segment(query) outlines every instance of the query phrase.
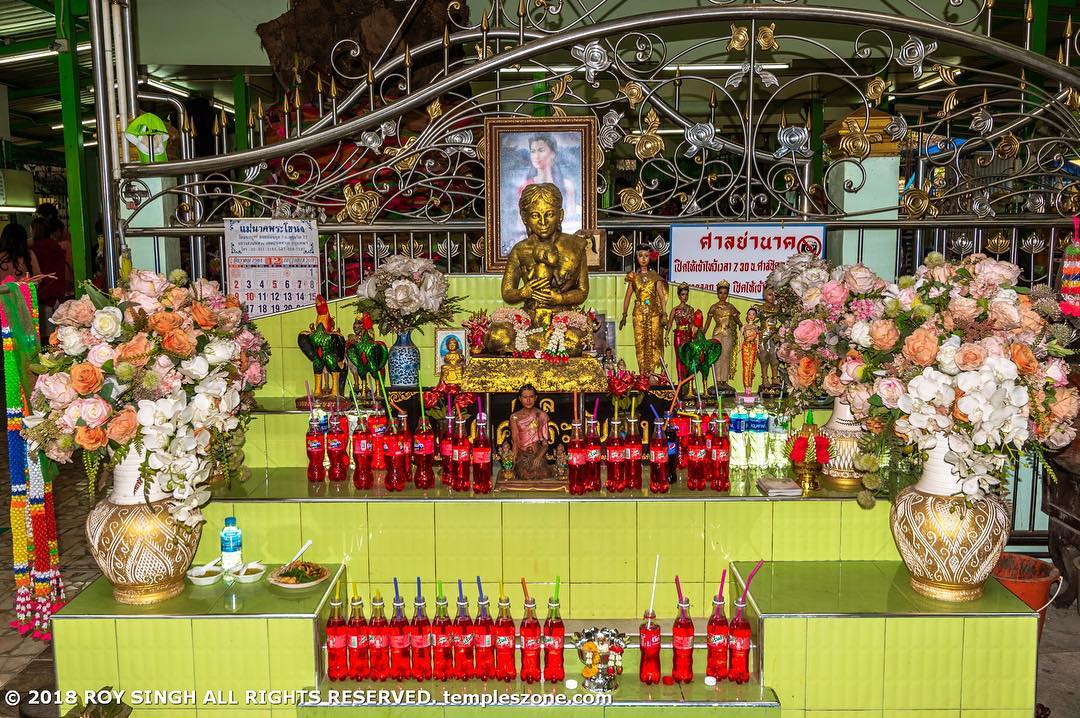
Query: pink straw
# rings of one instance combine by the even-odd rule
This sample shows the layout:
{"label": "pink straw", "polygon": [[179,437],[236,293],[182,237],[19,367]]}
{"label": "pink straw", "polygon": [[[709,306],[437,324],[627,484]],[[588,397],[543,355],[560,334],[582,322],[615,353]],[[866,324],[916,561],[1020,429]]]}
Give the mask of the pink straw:
{"label": "pink straw", "polygon": [[[742,606],[745,607],[746,599],[750,585],[754,577],[765,561],[762,558],[748,576],[741,599]],[[739,608],[737,612],[737,616],[742,616],[742,608]]]}
{"label": "pink straw", "polygon": [[727,569],[722,570],[722,576],[719,585],[718,590],[716,595],[718,599],[722,598],[726,577]]}
{"label": "pink straw", "polygon": [[481,398],[478,396],[476,396],[476,403],[478,411],[478,421],[482,416],[486,421],[486,416],[484,416],[482,408]]}
{"label": "pink straw", "polygon": [[598,422],[598,412],[600,400],[600,396],[597,396],[594,405],[594,420]]}
{"label": "pink straw", "polygon": [[675,577],[675,582],[677,590],[678,595],[678,599],[680,603],[684,600],[683,592],[681,588],[681,584],[678,574]]}
{"label": "pink straw", "polygon": [[315,408],[311,391],[309,382],[305,379],[305,385],[309,406],[309,412],[313,417]]}

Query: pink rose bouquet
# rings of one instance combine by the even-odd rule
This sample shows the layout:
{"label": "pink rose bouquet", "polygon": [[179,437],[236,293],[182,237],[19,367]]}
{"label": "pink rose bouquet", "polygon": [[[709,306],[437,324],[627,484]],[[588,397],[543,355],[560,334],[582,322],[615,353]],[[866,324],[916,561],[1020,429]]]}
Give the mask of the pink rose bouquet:
{"label": "pink rose bouquet", "polygon": [[66,464],[80,448],[92,487],[100,465],[116,466],[133,448],[146,453],[141,470],[143,477],[155,477],[161,488],[172,495],[171,513],[177,521],[193,527],[203,519],[199,507],[210,498],[204,484],[215,473],[235,478],[241,471],[239,448],[253,403],[252,391],[264,383],[270,351],[266,341],[247,318],[238,298],[223,295],[215,281],[199,280],[189,287],[186,274],[178,270],[167,278],[153,272],[133,270],[122,285],[105,295],[87,283],[85,297],[63,303],[51,319],[56,328],[33,370],[39,374],[30,401],[33,414],[26,421],[25,435],[54,460]]}

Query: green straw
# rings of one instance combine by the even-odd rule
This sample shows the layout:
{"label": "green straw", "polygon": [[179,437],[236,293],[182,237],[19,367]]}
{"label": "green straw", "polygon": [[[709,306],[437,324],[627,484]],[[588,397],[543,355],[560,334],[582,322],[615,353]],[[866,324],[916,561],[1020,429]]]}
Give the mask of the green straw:
{"label": "green straw", "polygon": [[379,384],[383,394],[385,411],[388,419],[388,422],[392,430],[396,431],[396,426],[394,422],[394,419],[384,381],[380,373],[379,376]]}
{"label": "green straw", "polygon": [[556,576],[555,585],[554,598],[557,603],[559,600],[560,581],[560,577]]}
{"label": "green straw", "polygon": [[437,580],[437,599],[441,599],[444,598],[443,593],[443,588],[441,580]]}

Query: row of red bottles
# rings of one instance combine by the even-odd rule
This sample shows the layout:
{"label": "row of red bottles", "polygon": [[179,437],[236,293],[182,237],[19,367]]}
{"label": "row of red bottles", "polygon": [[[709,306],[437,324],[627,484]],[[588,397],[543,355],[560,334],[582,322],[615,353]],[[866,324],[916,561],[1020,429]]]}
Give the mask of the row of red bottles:
{"label": "row of red bottles", "polygon": [[624,436],[620,420],[611,421],[606,447],[600,438],[595,419],[588,419],[586,436],[581,436],[581,422],[573,422],[571,439],[568,445],[568,492],[577,495],[601,490],[601,465],[606,461],[607,477],[604,486],[609,493],[619,493],[628,489],[640,489],[642,485],[642,469],[643,449],[635,421],[628,421],[629,433]]}
{"label": "row of red bottles", "polygon": [[[377,593],[372,602],[372,616],[369,623],[364,617],[362,598],[354,597],[350,603],[350,615],[347,622],[342,615],[342,602],[338,599],[331,600],[331,613],[326,626],[327,671],[329,680],[446,680],[493,679],[512,681],[517,677],[515,624],[511,615],[509,599],[500,598],[498,618],[491,620],[488,598],[480,598],[475,623],[470,617],[467,599],[459,599],[457,618],[451,623],[447,609],[447,599],[441,596],[436,599],[436,612],[433,620],[428,620],[425,602],[421,596],[416,599],[412,621],[406,620],[403,598],[394,599],[392,619],[386,621],[382,598]],[[525,615],[520,625],[521,645],[521,679],[526,682],[561,682],[564,678],[563,653],[565,630],[560,614],[559,602],[552,599],[548,602],[548,617],[542,627],[535,614],[535,600],[530,598],[525,602]]]}
{"label": "row of red bottles", "polygon": [[[722,598],[714,597],[712,614],[707,624],[706,647],[706,675],[719,680],[725,679],[742,684],[749,680],[750,627],[743,614],[745,604],[741,598],[736,601],[736,615],[729,624],[725,615]],[[678,603],[678,614],[672,626],[672,680],[677,683],[691,683],[694,676],[694,648],[695,632],[688,599],[684,598]],[[639,631],[640,660],[639,678],[642,683],[655,684],[661,681],[660,655],[661,649],[661,632],[654,612],[650,610],[645,613]]]}

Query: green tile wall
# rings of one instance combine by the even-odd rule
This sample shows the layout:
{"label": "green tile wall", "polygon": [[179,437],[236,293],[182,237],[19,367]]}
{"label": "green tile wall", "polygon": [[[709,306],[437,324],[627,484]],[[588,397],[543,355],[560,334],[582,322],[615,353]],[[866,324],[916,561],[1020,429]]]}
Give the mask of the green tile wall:
{"label": "green tile wall", "polygon": [[885,684],[884,707],[888,709],[959,709],[962,679],[964,635],[964,618],[941,618],[920,620],[891,618],[886,620],[885,637],[885,674],[889,678]]}
{"label": "green tile wall", "polygon": [[811,502],[773,502],[773,520],[775,528],[773,535],[773,561],[799,561],[803,560],[834,561],[840,559],[841,515],[842,501],[815,501]]}
{"label": "green tile wall", "polygon": [[885,619],[859,618],[808,618],[806,674],[806,707],[808,711],[821,709],[870,710],[882,708],[885,626]]}
{"label": "green tile wall", "polygon": [[[52,629],[54,645],[65,647],[55,652],[55,661],[58,687],[65,691],[73,690],[79,693],[118,684],[119,678],[116,633],[114,621],[110,619],[90,619],[73,621],[54,621]],[[63,708],[64,714],[72,708],[74,704],[65,704]]]}
{"label": "green tile wall", "polygon": [[704,551],[705,519],[704,502],[640,502],[638,506],[637,561],[639,581],[651,581],[656,554],[661,554],[662,575],[669,577],[677,573],[685,583],[704,582]]}
{"label": "green tile wall", "polygon": [[1035,628],[1036,616],[964,618],[963,670],[961,707],[967,715],[968,709],[1031,709],[1034,703],[1037,637]]}
{"label": "green tile wall", "polygon": [[334,503],[304,503],[296,504],[299,508],[301,541],[312,540],[313,544],[305,555],[311,561],[330,563],[346,563],[350,583],[366,584],[368,580],[368,551],[369,541],[368,518],[368,504],[356,502]]}
{"label": "green tile wall", "polygon": [[170,619],[147,619],[136,621],[117,620],[115,625],[116,647],[119,668],[117,687],[123,691],[144,690],[151,686],[155,689],[193,691],[195,686],[192,658],[192,630],[190,621]]}
{"label": "green tile wall", "polygon": [[[243,696],[244,690],[260,690],[270,688],[270,670],[268,661],[257,659],[268,655],[267,621],[262,619],[195,619],[191,621],[194,654],[194,674],[200,716],[208,707],[217,710],[221,706],[209,706],[204,699],[207,691],[221,691],[224,695],[231,689],[235,696]],[[249,706],[231,706],[222,716],[244,710],[244,716],[248,715]]]}
{"label": "green tile wall", "polygon": [[[303,543],[301,530],[300,511],[301,504],[290,502],[236,502],[233,507],[233,513],[243,533],[243,552],[245,561],[283,562],[290,560]],[[327,561],[340,562],[342,556],[327,557]],[[209,533],[217,533],[211,529]]]}
{"label": "green tile wall", "polygon": [[781,704],[785,708],[802,708],[805,704],[807,644],[807,618],[768,618],[763,621],[763,657],[762,677],[766,684],[776,692]]}

